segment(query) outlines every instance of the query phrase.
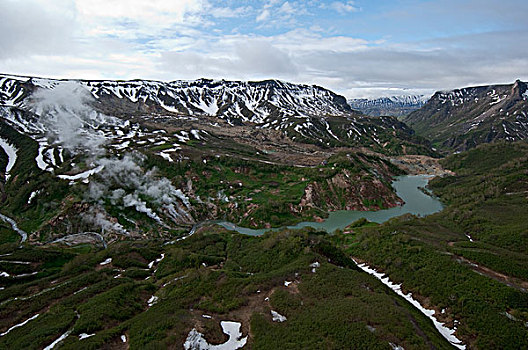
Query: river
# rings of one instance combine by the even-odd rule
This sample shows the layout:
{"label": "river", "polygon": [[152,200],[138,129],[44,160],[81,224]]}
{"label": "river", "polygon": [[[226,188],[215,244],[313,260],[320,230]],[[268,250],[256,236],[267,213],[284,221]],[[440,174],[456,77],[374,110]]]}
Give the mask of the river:
{"label": "river", "polygon": [[[337,229],[343,229],[360,218],[364,218],[370,221],[378,223],[382,223],[394,217],[400,216],[408,213],[420,216],[426,216],[441,211],[443,207],[442,203],[437,199],[423,192],[421,188],[425,187],[432,176],[426,175],[405,175],[396,177],[392,184],[399,197],[404,200],[404,205],[387,209],[372,211],[361,211],[345,210],[330,212],[329,217],[322,222],[302,222],[296,225],[286,227],[290,229],[298,229],[306,227],[311,227],[317,230],[321,230],[332,233]],[[261,235],[270,230],[277,231],[285,228],[261,229],[253,229],[236,226],[232,223],[223,221],[217,223],[228,229],[249,235]]]}
{"label": "river", "polygon": [[21,237],[21,239],[20,243],[22,243],[26,241],[27,239],[27,233],[20,229],[18,227],[15,221],[12,219],[4,215],[0,214],[0,220],[10,224],[11,225],[13,230],[18,233]]}

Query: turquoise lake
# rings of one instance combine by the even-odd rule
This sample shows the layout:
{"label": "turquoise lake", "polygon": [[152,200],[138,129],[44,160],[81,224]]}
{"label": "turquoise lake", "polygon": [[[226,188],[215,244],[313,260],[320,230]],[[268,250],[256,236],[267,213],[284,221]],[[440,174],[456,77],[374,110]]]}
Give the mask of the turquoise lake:
{"label": "turquoise lake", "polygon": [[[306,227],[311,227],[317,230],[322,230],[331,233],[338,229],[343,229],[355,221],[361,218],[365,218],[370,221],[378,223],[382,223],[394,217],[409,213],[419,216],[426,216],[441,211],[443,207],[442,203],[437,199],[423,192],[421,188],[425,187],[432,176],[424,175],[408,175],[396,177],[392,184],[399,197],[404,200],[404,205],[388,209],[373,211],[348,211],[344,210],[340,211],[330,212],[329,217],[322,222],[302,222],[296,225],[286,227],[292,229],[298,229]],[[285,228],[261,229],[253,229],[236,226],[232,223],[223,221],[217,223],[228,229],[249,235],[261,235],[268,231],[272,230],[276,231]]]}

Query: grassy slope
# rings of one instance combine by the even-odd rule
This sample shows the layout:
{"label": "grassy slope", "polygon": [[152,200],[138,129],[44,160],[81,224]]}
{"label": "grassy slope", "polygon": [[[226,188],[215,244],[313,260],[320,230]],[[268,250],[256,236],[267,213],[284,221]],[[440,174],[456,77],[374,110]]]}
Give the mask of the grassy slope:
{"label": "grassy slope", "polygon": [[[430,140],[433,146],[446,151],[465,150],[475,147],[480,144],[493,142],[501,140],[521,140],[526,139],[526,133],[521,125],[525,122],[520,112],[526,109],[528,103],[521,95],[525,89],[525,83],[520,82],[513,85],[498,85],[484,86],[453,91],[457,96],[451,95],[451,99],[445,99],[445,93],[441,92],[436,93],[423,107],[405,117],[403,121],[415,130],[418,134]],[[496,97],[501,96],[500,101]]]}
{"label": "grassy slope", "polygon": [[[407,349],[420,349],[432,345],[439,349],[451,348],[426,318],[372,277],[356,269],[354,263],[321,235],[287,231],[260,237],[249,237],[212,227],[173,245],[163,245],[158,242],[124,242],[111,245],[107,250],[98,251],[85,247],[63,249],[55,248],[17,248],[7,244],[0,246],[1,253],[12,252],[6,259],[32,261],[31,269],[39,271],[38,275],[16,279],[2,279],[1,283],[8,287],[0,292],[0,331],[40,313],[38,318],[0,338],[0,347],[15,349],[44,347],[69,329],[73,332],[62,344],[62,348],[94,349],[119,346],[121,334],[126,334],[131,348],[151,349],[171,347],[180,348],[191,328],[196,327],[212,342],[225,342],[219,324],[220,320],[242,321],[244,334],[250,334],[249,347],[257,349],[274,349],[285,346],[296,349],[332,349],[347,348],[390,349],[389,342],[402,345]],[[272,308],[289,319],[283,323],[272,322],[270,312]],[[165,259],[149,270],[146,263],[159,257],[163,251]],[[152,294],[160,298],[157,304],[149,308],[146,303]],[[93,337],[80,341],[77,336],[81,333],[96,333]],[[322,265],[313,273],[309,264],[319,261]],[[102,266],[98,264],[109,256],[113,258],[112,263]],[[284,280],[296,281],[289,288],[284,286]],[[203,319],[202,314],[212,315],[214,319]]]}
{"label": "grassy slope", "polygon": [[[469,152],[449,157],[444,162],[445,166],[455,171],[458,175],[432,181],[430,185],[434,192],[449,206],[442,212],[425,218],[405,217],[392,220],[384,225],[355,230],[355,234],[335,236],[335,241],[347,248],[348,252],[387,272],[394,281],[403,282],[403,287],[424,296],[425,301],[439,308],[447,308],[448,320],[454,318],[460,320],[458,335],[478,349],[501,348],[526,348],[528,344],[527,331],[523,323],[528,321],[528,294],[519,289],[527,286],[528,276],[528,256],[526,251],[528,235],[526,224],[528,179],[527,167],[528,145],[524,143],[483,145]],[[472,266],[461,261],[461,257],[492,270],[483,275],[483,270],[478,274]],[[507,276],[507,281],[494,279],[499,273]],[[512,314],[518,321],[510,320],[505,312]],[[466,235],[470,235],[476,242],[470,242]],[[512,283],[516,288],[507,286],[504,282]]]}
{"label": "grassy slope", "polygon": [[[426,139],[415,134],[413,130],[403,123],[399,122],[396,118],[387,116],[381,117],[371,117],[363,116],[359,118],[362,126],[359,128],[364,130],[362,137],[356,138],[354,133],[349,133],[349,126],[350,122],[348,118],[340,117],[328,117],[327,121],[337,137],[337,140],[326,133],[320,133],[312,134],[308,137],[293,131],[296,125],[291,125],[288,129],[288,135],[295,135],[295,141],[310,144],[314,144],[324,148],[331,147],[365,147],[376,152],[387,155],[392,156],[408,154],[420,154],[432,156],[439,155],[431,149],[430,142]],[[324,130],[325,126],[319,126],[319,130]]]}
{"label": "grassy slope", "polygon": [[[38,228],[44,222],[48,220],[58,213],[60,204],[67,195],[69,190],[67,182],[59,180],[52,174],[42,170],[37,167],[35,160],[38,150],[38,144],[28,137],[21,134],[3,122],[0,122],[0,133],[17,147],[17,160],[11,172],[13,175],[5,185],[6,201],[2,203],[2,212],[16,219],[19,223],[21,228],[27,231],[32,231]],[[29,197],[32,192],[39,190],[42,192],[32,201],[31,205],[27,203]]]}

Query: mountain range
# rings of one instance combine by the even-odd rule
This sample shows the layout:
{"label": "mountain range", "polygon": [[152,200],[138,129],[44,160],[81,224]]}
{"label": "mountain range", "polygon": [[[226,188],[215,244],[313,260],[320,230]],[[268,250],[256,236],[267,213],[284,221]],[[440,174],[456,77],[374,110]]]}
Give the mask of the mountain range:
{"label": "mountain range", "polygon": [[[278,81],[242,82],[208,80],[163,82],[151,81],[105,81],[59,80],[4,75],[0,79],[0,130],[4,146],[0,155],[3,183],[0,193],[4,199],[4,206],[12,212],[27,212],[23,220],[32,227],[31,241],[61,239],[77,232],[99,232],[103,240],[114,240],[124,233],[134,236],[151,235],[156,227],[164,228],[155,234],[169,236],[189,225],[208,219],[229,218],[233,221],[255,227],[275,226],[305,217],[325,216],[328,210],[395,206],[399,201],[390,185],[390,177],[400,172],[388,162],[389,157],[410,154],[435,155],[427,142],[394,117],[369,117],[351,109],[343,97],[321,87],[291,84]],[[272,167],[278,167],[291,176],[298,197],[291,198],[289,188],[277,183],[277,202],[256,194],[269,185],[264,177]],[[251,169],[258,172],[246,180],[226,181],[224,172],[247,172]],[[38,214],[53,200],[57,208],[44,219]],[[269,205],[280,206],[284,216],[270,215]],[[353,173],[341,167],[346,163],[355,169]],[[319,175],[309,169],[322,165]],[[355,155],[362,149],[371,155]],[[339,153],[349,152],[344,158]]]}
{"label": "mountain range", "polygon": [[[221,126],[250,126],[254,130],[264,129],[278,131],[291,140],[329,146],[367,146],[378,149],[398,146],[393,140],[409,141],[407,146],[414,147],[413,143],[420,145],[426,143],[413,137],[413,131],[392,117],[371,118],[353,110],[347,103],[345,98],[321,87],[295,84],[272,80],[258,82],[218,81],[202,79],[194,81],[176,81],[168,83],[153,81],[101,81],[61,80],[8,76],[3,75],[0,79],[0,104],[27,111],[27,98],[36,90],[58,91],[65,86],[70,86],[62,89],[76,90],[73,86],[81,87],[92,95],[83,97],[94,109],[107,115],[156,119],[172,119],[171,123],[196,123],[208,128],[217,128]],[[401,152],[401,148],[394,152]]]}
{"label": "mountain range", "polygon": [[402,95],[398,96],[383,97],[371,99],[349,99],[348,102],[352,108],[370,116],[387,116],[385,115],[400,117],[405,116],[414,111],[421,108],[427,101],[430,97],[423,95]]}

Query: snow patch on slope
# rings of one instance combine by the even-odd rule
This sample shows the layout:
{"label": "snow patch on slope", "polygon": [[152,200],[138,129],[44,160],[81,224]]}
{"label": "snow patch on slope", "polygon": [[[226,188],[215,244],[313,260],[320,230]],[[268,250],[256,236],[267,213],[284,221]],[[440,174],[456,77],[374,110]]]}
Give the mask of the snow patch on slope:
{"label": "snow patch on slope", "polygon": [[450,329],[434,317],[435,310],[426,309],[415,299],[412,297],[412,293],[404,294],[401,288],[401,284],[395,284],[387,277],[382,273],[377,272],[376,270],[363,263],[358,263],[354,260],[357,266],[365,272],[375,277],[399,295],[405,299],[426,316],[433,321],[434,325],[441,335],[455,347],[462,350],[466,349],[466,345],[463,344],[462,341],[455,336],[456,329]]}
{"label": "snow patch on slope", "polygon": [[247,341],[248,336],[242,338],[241,325],[239,322],[226,321],[222,321],[221,326],[225,334],[229,336],[228,341],[222,344],[216,345],[212,345],[208,343],[203,334],[198,332],[194,327],[190,332],[184,344],[184,349],[189,350],[234,350],[244,347]]}
{"label": "snow patch on slope", "polygon": [[273,310],[271,310],[272,320],[275,322],[281,322],[281,323],[286,321],[287,320],[286,316],[284,316]]}
{"label": "snow patch on slope", "polygon": [[40,314],[35,314],[35,315],[29,318],[22,322],[11,327],[6,331],[2,333],[0,333],[0,337],[2,337],[6,335],[12,331],[13,330],[20,327],[24,326],[24,325],[32,320],[36,319],[39,315]]}
{"label": "snow patch on slope", "polygon": [[86,179],[91,176],[95,174],[100,172],[104,168],[104,164],[99,166],[93,169],[91,169],[75,175],[58,175],[59,178],[73,181],[81,179]]}
{"label": "snow patch on slope", "polygon": [[7,140],[0,137],[0,147],[4,150],[8,157],[8,163],[5,170],[5,177],[6,181],[10,178],[11,174],[10,173],[16,161],[17,157],[17,149],[10,143]]}

